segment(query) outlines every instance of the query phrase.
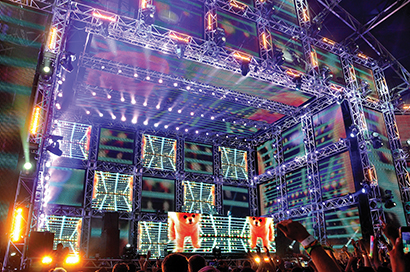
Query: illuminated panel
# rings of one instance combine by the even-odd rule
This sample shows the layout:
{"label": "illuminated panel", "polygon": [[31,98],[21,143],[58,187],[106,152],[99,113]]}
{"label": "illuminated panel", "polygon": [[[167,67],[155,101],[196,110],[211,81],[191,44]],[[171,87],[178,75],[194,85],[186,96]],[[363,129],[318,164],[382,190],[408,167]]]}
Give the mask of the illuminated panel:
{"label": "illuminated panel", "polygon": [[276,180],[272,180],[265,183],[259,185],[260,207],[261,215],[266,215],[274,213],[278,211],[279,211],[280,205],[280,199],[279,182]]}
{"label": "illuminated panel", "polygon": [[174,207],[175,189],[174,180],[163,179],[147,177],[143,177],[142,190],[141,197],[141,210],[144,212],[169,211],[173,211]]}
{"label": "illuminated panel", "polygon": [[79,252],[80,239],[81,235],[81,231],[82,219],[78,217],[59,216],[51,215],[46,218],[45,224],[41,230],[42,231],[48,231],[54,233],[54,239],[53,248],[56,249],[58,243],[62,243],[64,247],[68,247],[71,252]]}
{"label": "illuminated panel", "polygon": [[300,124],[297,125],[282,133],[282,140],[284,156],[284,160],[285,162],[293,160],[296,157],[300,157],[305,155],[305,152],[303,139],[303,135]]}
{"label": "illuminated panel", "polygon": [[142,141],[142,154],[143,166],[147,168],[153,168],[163,170],[176,171],[176,140],[163,137],[148,135],[144,134]]}
{"label": "illuminated panel", "polygon": [[333,75],[333,79],[332,77],[329,82],[341,85],[345,84],[343,72],[340,60],[338,56],[334,54],[321,49],[316,47],[312,47],[313,52],[317,53],[316,54],[319,67],[319,69],[321,69],[325,66],[326,66],[330,69],[331,73]]}
{"label": "illuminated panel", "polygon": [[94,181],[92,199],[92,207],[98,210],[119,211],[123,211],[130,212],[132,209],[132,196],[133,180],[133,176],[124,174],[96,171],[94,177]]}
{"label": "illuminated panel", "polygon": [[[408,154],[408,158],[410,158],[410,116],[408,115],[396,115],[396,121],[400,136],[401,143],[404,151]],[[406,161],[408,174],[409,172],[410,174],[410,159],[407,159]]]}
{"label": "illuminated panel", "polygon": [[151,256],[165,256],[164,252],[169,249],[167,248],[168,241],[168,228],[167,223],[146,221],[138,222],[138,239],[139,237],[138,245],[138,252],[141,254],[147,254],[150,249],[151,252]]}
{"label": "illuminated panel", "polygon": [[206,174],[213,174],[213,167],[212,146],[208,145],[186,142],[185,141],[185,146],[184,150],[185,154],[184,158],[185,164],[185,171],[190,172]]}
{"label": "illuminated panel", "polygon": [[344,124],[343,116],[342,111],[340,105],[336,104],[330,107],[313,116],[313,120],[314,130],[315,134],[316,148],[320,148],[330,144],[338,141],[342,138],[346,138],[346,130]]}
{"label": "illuminated panel", "polygon": [[304,206],[310,202],[310,191],[311,183],[307,177],[306,168],[302,168],[290,173],[285,175],[286,183],[287,195],[288,207],[294,208]]}
{"label": "illuminated panel", "polygon": [[349,152],[345,152],[327,159],[319,161],[319,174],[321,182],[322,194],[323,200],[326,200],[346,195],[350,193],[354,193],[355,189],[351,165],[349,154]]}
{"label": "illuminated panel", "polygon": [[283,67],[290,68],[304,73],[306,70],[306,62],[304,59],[303,47],[300,40],[295,37],[289,36],[280,32],[276,31],[271,31],[271,33],[274,45],[284,53],[283,56],[285,60]]}
{"label": "illuminated panel", "polygon": [[[298,22],[296,14],[296,9],[293,0],[266,0],[267,3],[272,3],[273,1],[273,10],[268,13],[269,17],[277,19],[275,21],[279,19],[283,20],[291,24],[298,25]],[[259,2],[263,2],[265,1],[261,1]]]}
{"label": "illuminated panel", "polygon": [[219,151],[221,152],[221,167],[222,173],[225,178],[242,179],[247,179],[248,177],[247,156],[247,152],[241,150],[224,147],[219,147]]}
{"label": "illuminated panel", "polygon": [[156,8],[155,20],[154,24],[183,33],[187,35],[199,38],[203,38],[204,20],[204,9],[203,4],[195,1],[179,0],[156,0],[153,1]]}
{"label": "illuminated panel", "polygon": [[275,146],[275,142],[274,140],[270,140],[258,146],[256,150],[257,150],[257,167],[258,175],[260,175],[270,170],[274,169],[277,165],[277,161],[275,157],[277,152],[277,150]]}
{"label": "illuminated panel", "polygon": [[401,205],[401,195],[399,190],[397,178],[388,140],[385,122],[382,113],[366,108],[364,108],[365,117],[368,128],[369,134],[375,132],[379,134],[384,145],[378,149],[374,149],[370,141],[369,147],[371,152],[368,153],[370,162],[375,166],[378,183],[382,195],[384,196],[385,190],[392,190],[393,200],[398,205],[390,209],[384,209],[386,216],[390,218],[394,224],[404,226],[406,222],[404,215],[403,205]]}
{"label": "illuminated panel", "polygon": [[82,124],[65,121],[58,120],[53,131],[53,135],[63,136],[64,138],[60,142],[60,148],[63,152],[62,157],[72,158],[77,159],[84,160],[88,159],[89,150],[90,144],[90,140],[92,127],[89,125]]}
{"label": "illuminated panel", "polygon": [[247,188],[230,186],[225,186],[225,184],[222,188],[223,192],[223,199],[224,215],[229,213],[233,216],[238,216],[243,217],[249,215],[249,196]]}
{"label": "illuminated panel", "polygon": [[352,243],[348,241],[352,238],[356,240],[361,239],[361,232],[360,223],[359,212],[357,207],[346,207],[335,210],[325,211],[326,233],[327,239],[329,243],[336,249],[341,249],[345,245],[349,246],[349,248],[353,249]]}
{"label": "illuminated panel", "polygon": [[140,1],[129,1],[107,0],[78,0],[77,2],[94,7],[95,8],[111,12],[116,14],[123,15],[136,18],[136,17],[138,13],[138,7],[139,9],[138,2]]}
{"label": "illuminated panel", "polygon": [[207,213],[205,214],[212,213],[215,209],[215,184],[210,184],[199,182],[187,181],[183,181],[184,195],[183,193],[184,199],[184,203],[182,207],[183,212]]}
{"label": "illuminated panel", "polygon": [[98,160],[103,161],[118,163],[127,164],[133,164],[134,144],[134,133],[111,129],[101,128],[100,137],[99,149],[98,156]]}
{"label": "illuminated panel", "polygon": [[375,84],[372,70],[358,64],[354,64],[354,68],[357,80],[359,87],[365,82],[369,83],[369,88],[371,91],[370,96],[374,98],[378,99],[378,95]]}
{"label": "illuminated panel", "polygon": [[48,173],[49,177],[47,192],[48,190],[48,203],[51,204],[61,205],[76,206],[82,206],[84,190],[85,170],[65,168],[53,166],[48,168]]}
{"label": "illuminated panel", "polygon": [[259,47],[257,33],[256,23],[239,16],[223,11],[217,10],[216,14],[217,14],[218,27],[225,29],[226,42],[226,46],[249,54],[255,56],[259,56]]}

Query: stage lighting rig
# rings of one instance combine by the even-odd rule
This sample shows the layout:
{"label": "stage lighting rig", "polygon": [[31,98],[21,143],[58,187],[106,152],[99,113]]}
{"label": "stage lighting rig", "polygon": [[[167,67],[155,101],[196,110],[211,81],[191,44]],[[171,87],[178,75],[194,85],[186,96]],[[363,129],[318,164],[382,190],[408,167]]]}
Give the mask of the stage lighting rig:
{"label": "stage lighting rig", "polygon": [[374,149],[378,149],[382,147],[383,146],[383,142],[380,136],[377,132],[372,132],[371,137],[372,145]]}
{"label": "stage lighting rig", "polygon": [[70,73],[74,70],[74,68],[72,64],[72,62],[76,60],[76,55],[70,52],[63,52],[60,59],[60,63],[63,69]]}
{"label": "stage lighting rig", "polygon": [[212,252],[214,256],[216,259],[220,259],[222,255],[222,250],[219,246],[215,246],[212,250]]}
{"label": "stage lighting rig", "polygon": [[242,59],[241,66],[241,72],[242,76],[246,76],[249,72],[250,70],[249,66],[250,60],[246,59]]}
{"label": "stage lighting rig", "polygon": [[219,27],[217,28],[216,28],[214,36],[214,41],[218,47],[224,47],[226,44],[226,37],[225,30],[223,28]]}
{"label": "stage lighting rig", "polygon": [[141,14],[142,12],[142,20],[146,23],[144,24],[150,25],[154,23],[155,21],[155,17],[156,7],[153,5],[147,5],[146,7],[142,9]]}
{"label": "stage lighting rig", "polygon": [[281,49],[280,49],[276,47],[274,48],[273,49],[273,55],[272,57],[274,65],[282,66],[283,65],[285,61],[284,54]]}
{"label": "stage lighting rig", "polygon": [[179,42],[175,45],[175,52],[178,58],[183,58],[185,52],[186,46],[186,44]]}
{"label": "stage lighting rig", "polygon": [[393,200],[394,196],[392,195],[392,191],[390,190],[386,190],[385,189],[384,196],[382,196],[382,202],[384,203],[384,207],[387,209],[390,209],[396,207],[396,203]]}
{"label": "stage lighting rig", "polygon": [[370,88],[370,84],[366,81],[362,81],[361,83],[360,90],[360,94],[362,98],[364,98],[368,96],[372,91]]}
{"label": "stage lighting rig", "polygon": [[123,249],[123,253],[122,258],[126,260],[130,260],[134,258],[135,256],[134,247],[130,244],[126,244],[126,245]]}
{"label": "stage lighting rig", "polygon": [[56,57],[56,56],[54,53],[47,51],[43,53],[43,59],[40,68],[40,72],[41,78],[45,81],[49,81],[51,78],[54,71],[54,64]]}
{"label": "stage lighting rig", "polygon": [[353,124],[353,126],[352,124],[349,128],[350,133],[349,134],[350,137],[353,138],[357,136],[359,132],[359,130],[357,126]]}
{"label": "stage lighting rig", "polygon": [[62,151],[60,148],[60,144],[59,141],[63,139],[63,136],[61,136],[51,135],[48,139],[48,144],[49,144],[46,148],[46,150],[58,156],[61,156],[63,152]]}
{"label": "stage lighting rig", "polygon": [[333,78],[333,74],[331,72],[330,68],[327,66],[323,66],[321,69],[320,74],[321,78],[325,84],[328,84],[331,79]]}

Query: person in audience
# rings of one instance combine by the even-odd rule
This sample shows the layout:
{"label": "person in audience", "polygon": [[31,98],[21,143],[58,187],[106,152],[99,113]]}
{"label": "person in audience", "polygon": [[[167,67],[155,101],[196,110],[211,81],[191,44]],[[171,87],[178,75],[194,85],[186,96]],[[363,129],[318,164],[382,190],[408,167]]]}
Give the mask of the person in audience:
{"label": "person in audience", "polygon": [[206,261],[204,257],[198,254],[195,254],[190,257],[188,261],[188,266],[189,272],[197,272],[202,268],[206,266]]}
{"label": "person in audience", "polygon": [[178,253],[171,253],[165,257],[162,263],[162,271],[165,272],[188,272],[188,262],[187,258],[183,255]]}
{"label": "person in audience", "polygon": [[129,270],[129,266],[125,263],[118,263],[113,267],[112,272],[128,272]]}

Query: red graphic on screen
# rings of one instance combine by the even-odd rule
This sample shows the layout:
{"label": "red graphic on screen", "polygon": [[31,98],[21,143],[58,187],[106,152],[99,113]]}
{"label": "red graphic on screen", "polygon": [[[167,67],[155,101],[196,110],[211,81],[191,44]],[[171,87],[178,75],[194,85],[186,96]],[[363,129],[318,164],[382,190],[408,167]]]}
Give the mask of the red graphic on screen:
{"label": "red graphic on screen", "polygon": [[175,240],[176,246],[176,252],[182,252],[184,248],[184,243],[185,237],[191,237],[192,244],[194,248],[199,248],[200,246],[199,240],[200,228],[201,215],[193,213],[169,213],[168,225],[169,227],[169,240]]}
{"label": "red graphic on screen", "polygon": [[270,247],[270,242],[275,240],[274,239],[274,234],[273,223],[272,218],[258,217],[248,217],[250,228],[250,246],[251,248],[255,248],[257,243],[257,239],[260,238],[262,241],[263,247],[271,248]]}

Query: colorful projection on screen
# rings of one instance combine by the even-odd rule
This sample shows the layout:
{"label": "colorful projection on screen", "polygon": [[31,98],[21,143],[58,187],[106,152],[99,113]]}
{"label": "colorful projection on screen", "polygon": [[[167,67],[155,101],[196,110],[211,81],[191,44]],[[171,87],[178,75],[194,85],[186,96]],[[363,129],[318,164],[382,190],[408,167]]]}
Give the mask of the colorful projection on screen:
{"label": "colorful projection on screen", "polygon": [[369,147],[371,151],[368,154],[370,162],[375,166],[378,183],[382,196],[385,194],[385,190],[392,190],[393,200],[397,204],[394,208],[384,210],[387,217],[389,217],[395,225],[402,226],[406,224],[403,207],[401,204],[401,195],[399,190],[397,178],[388,140],[384,118],[382,113],[366,108],[364,108],[365,117],[369,134],[374,132],[379,134],[383,142],[383,146],[376,150],[370,143]]}
{"label": "colorful projection on screen", "polygon": [[63,138],[60,142],[60,148],[63,152],[62,157],[84,160],[88,159],[88,156],[90,144],[90,140],[92,127],[89,125],[77,123],[66,121],[58,120],[53,131],[53,135],[63,136]]}
{"label": "colorful projection on screen", "polygon": [[162,170],[175,171],[176,169],[176,140],[163,137],[155,136],[144,134],[142,138],[142,154],[143,166],[147,168],[153,168]]}
{"label": "colorful projection on screen", "polygon": [[307,178],[307,172],[306,168],[300,168],[300,169],[285,175],[286,182],[287,196],[287,202],[289,208],[295,208],[300,207],[306,205],[310,202],[310,190],[312,182]]}
{"label": "colorful projection on screen", "polygon": [[48,231],[54,233],[54,237],[53,248],[56,249],[58,243],[62,243],[64,247],[68,247],[71,252],[79,252],[80,248],[80,241],[81,233],[82,219],[78,217],[60,216],[55,215],[51,215],[46,217],[45,223],[41,230],[42,231]]}
{"label": "colorful projection on screen", "polygon": [[346,138],[346,131],[343,118],[343,114],[340,105],[336,104],[330,107],[313,116],[313,121],[315,136],[316,148],[321,148],[325,146],[338,141]]}
{"label": "colorful projection on screen", "polygon": [[271,33],[273,44],[279,49],[283,52],[283,57],[285,58],[285,62],[283,66],[284,67],[293,69],[303,73],[306,71],[307,64],[305,60],[303,47],[301,41],[295,37],[290,36],[277,31],[272,30]]}
{"label": "colorful projection on screen", "polygon": [[313,46],[312,49],[312,53],[313,51],[316,56],[320,71],[325,67],[325,66],[329,68],[333,76],[330,80],[329,82],[343,86],[345,85],[344,77],[342,68],[339,56],[321,49]]}
{"label": "colorful projection on screen", "polygon": [[355,192],[355,188],[354,183],[353,176],[350,159],[349,152],[344,152],[344,153],[319,161],[319,175],[321,183],[322,195],[322,200],[327,200],[347,195]]}
{"label": "colorful projection on screen", "polygon": [[270,170],[273,170],[277,165],[277,161],[275,157],[276,155],[277,157],[277,150],[275,142],[275,140],[270,140],[258,146],[256,150],[257,152],[257,169],[258,175],[260,175]]}
{"label": "colorful projection on screen", "polygon": [[[275,20],[273,21],[283,20],[287,23],[293,24],[294,25],[298,25],[298,20],[296,14],[296,9],[293,0],[267,0],[266,3],[269,4],[273,4],[273,9],[264,11],[267,12],[268,18]],[[259,1],[262,2],[264,1]]]}
{"label": "colorful projection on screen", "polygon": [[185,164],[185,171],[189,172],[213,175],[213,166],[212,147],[211,145],[199,144],[197,143],[185,142],[184,147],[184,152],[185,154],[184,158]]}
{"label": "colorful projection on screen", "polygon": [[284,161],[287,162],[292,160],[296,158],[296,157],[300,157],[305,155],[304,143],[303,140],[304,138],[303,133],[301,129],[301,125],[299,124],[295,126],[294,126],[288,130],[282,133],[282,141],[284,157]]}
{"label": "colorful projection on screen", "polygon": [[275,179],[259,185],[259,204],[261,215],[267,215],[272,214],[279,211],[279,210],[281,206],[281,198],[279,184],[278,180]]}
{"label": "colorful projection on screen", "polygon": [[217,18],[218,27],[225,29],[226,45],[228,47],[258,57],[259,55],[259,47],[256,24],[255,22],[228,12],[217,10],[216,14]]}
{"label": "colorful projection on screen", "polygon": [[[275,251],[273,224],[272,218],[258,217],[253,217],[241,218],[229,216],[218,216],[193,213],[178,213],[170,212],[168,215],[168,224],[157,222],[139,222],[139,237],[140,241],[139,246],[140,253],[144,254],[149,249],[154,250],[153,256],[160,254],[165,250],[177,252],[204,253],[212,253],[212,249],[216,246],[220,247],[223,253],[241,253],[245,252],[252,246],[254,251],[257,245],[263,249],[263,242],[270,248],[271,252]],[[169,235],[164,237],[167,233]]]}
{"label": "colorful projection on screen", "polygon": [[132,209],[133,180],[133,176],[131,175],[116,173],[97,171],[95,171],[94,178],[93,190],[92,199],[92,207],[97,210],[116,211],[121,211],[130,212]]}
{"label": "colorful projection on screen", "polygon": [[183,212],[207,214],[215,212],[215,184],[209,184],[200,182],[188,181],[183,181],[182,186],[183,184],[183,203],[182,210]]}
{"label": "colorful projection on screen", "polygon": [[203,33],[204,27],[204,8],[202,3],[196,1],[178,0],[154,0],[153,3],[156,8],[155,20],[154,24],[159,26],[179,32],[193,37],[202,38],[204,37]]}
{"label": "colorful projection on screen", "polygon": [[352,244],[348,242],[351,238],[357,240],[362,238],[360,224],[359,212],[357,207],[351,206],[353,207],[346,207],[334,210],[325,211],[326,233],[327,238],[330,244],[336,249],[341,249],[345,244],[350,248],[348,249],[353,249]]}
{"label": "colorful projection on screen", "polygon": [[371,90],[369,96],[378,99],[378,95],[375,84],[372,70],[363,66],[358,64],[354,64],[354,68],[359,88],[361,88],[364,86],[368,85],[369,90]]}
{"label": "colorful projection on screen", "polygon": [[138,12],[138,7],[139,9],[138,3],[141,1],[135,0],[130,1],[126,0],[79,0],[75,2],[77,2],[98,9],[129,17],[136,18],[137,18]]}
{"label": "colorful projection on screen", "polygon": [[103,161],[118,163],[129,164],[133,164],[134,146],[134,137],[135,137],[133,132],[128,132],[117,130],[101,128],[99,145],[98,160]]}
{"label": "colorful projection on screen", "polygon": [[62,205],[82,207],[84,190],[85,170],[65,168],[53,166],[48,168],[48,172],[47,175],[49,175],[48,188],[49,193],[46,199],[48,204]]}
{"label": "colorful projection on screen", "polygon": [[222,188],[223,198],[223,202],[224,214],[228,215],[229,214],[233,216],[239,217],[243,217],[249,215],[249,195],[248,188],[229,186],[223,185]]}
{"label": "colorful projection on screen", "polygon": [[143,177],[142,183],[141,202],[141,211],[146,212],[155,212],[159,211],[163,212],[172,211],[174,210],[175,188],[174,180],[154,178],[150,177]]}
{"label": "colorful projection on screen", "polygon": [[222,174],[225,178],[240,179],[247,179],[248,177],[247,155],[246,151],[231,148],[223,147],[219,147],[219,151],[221,155],[221,170]]}

